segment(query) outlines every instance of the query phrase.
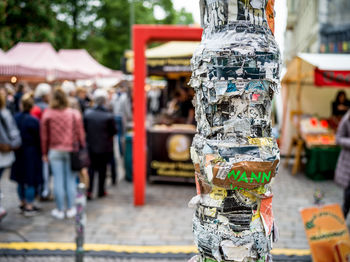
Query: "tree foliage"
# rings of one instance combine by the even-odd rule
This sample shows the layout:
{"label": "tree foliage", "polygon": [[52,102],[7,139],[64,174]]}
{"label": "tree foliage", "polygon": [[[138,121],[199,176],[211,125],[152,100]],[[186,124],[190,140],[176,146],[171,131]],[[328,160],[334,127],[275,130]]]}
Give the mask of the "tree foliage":
{"label": "tree foliage", "polygon": [[56,15],[51,8],[50,1],[42,0],[29,1],[21,0],[2,0],[0,3],[0,47],[6,50],[10,48],[19,41],[42,42],[46,41],[52,43],[56,48],[60,48],[64,46],[68,43],[69,45],[69,40],[70,29],[68,25],[57,20]]}
{"label": "tree foliage", "polygon": [[93,26],[93,23],[96,18],[96,12],[100,3],[95,0],[51,0],[52,8],[57,15],[57,19],[62,21],[69,25],[71,29],[71,48],[78,48],[80,44],[80,40],[83,39],[90,30],[91,26]]}
{"label": "tree foliage", "polygon": [[[131,24],[193,24],[193,15],[182,9],[176,12],[171,0],[49,0],[0,0],[0,48],[7,50],[20,41],[40,42],[45,41],[52,43],[56,49],[67,48],[85,48],[100,62],[109,67],[119,69],[125,49],[130,49],[130,34]],[[154,15],[155,11],[161,13],[161,17]]]}

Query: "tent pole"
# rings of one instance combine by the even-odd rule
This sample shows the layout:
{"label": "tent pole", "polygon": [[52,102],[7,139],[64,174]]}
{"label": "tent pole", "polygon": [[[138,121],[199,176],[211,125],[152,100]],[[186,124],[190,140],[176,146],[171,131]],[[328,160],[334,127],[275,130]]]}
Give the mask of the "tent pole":
{"label": "tent pole", "polygon": [[297,101],[297,133],[299,138],[301,137],[300,128],[300,124],[302,111],[301,98],[301,94],[302,82],[301,84],[302,78],[301,73],[302,61],[300,57],[298,57],[297,60],[297,97],[296,95]]}
{"label": "tent pole", "polygon": [[287,105],[289,98],[289,84],[285,82],[282,82],[282,88],[281,93],[282,91],[283,107],[283,117],[281,129],[281,135],[280,144],[280,148],[283,148],[284,146],[284,141],[286,134],[286,125],[288,117],[287,111],[288,109],[288,105]]}

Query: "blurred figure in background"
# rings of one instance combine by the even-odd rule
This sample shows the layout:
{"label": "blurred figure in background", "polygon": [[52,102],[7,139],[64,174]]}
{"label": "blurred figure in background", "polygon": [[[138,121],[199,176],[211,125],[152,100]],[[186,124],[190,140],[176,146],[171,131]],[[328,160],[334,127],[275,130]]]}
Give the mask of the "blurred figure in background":
{"label": "blurred figure in background", "polygon": [[85,110],[90,106],[90,102],[91,102],[87,95],[87,91],[86,89],[82,87],[78,87],[76,91],[76,98],[78,101],[80,107],[80,111],[84,114]]}
{"label": "blurred figure in background", "polygon": [[[83,119],[83,113],[88,106],[88,104],[82,106],[78,95],[79,93],[80,97],[87,96],[86,90],[82,88],[79,88],[75,89],[75,87],[71,82],[67,82],[70,84],[66,85],[66,89],[65,93],[67,94],[69,103],[68,103],[70,108],[78,110],[80,114],[82,119]],[[89,185],[89,176],[87,167],[84,167],[80,170],[79,175],[79,180],[80,182],[85,184],[87,189]]]}
{"label": "blurred figure in background", "polygon": [[38,118],[40,120],[44,111],[49,107],[50,95],[52,90],[50,85],[45,83],[41,83],[37,85],[37,86],[34,93],[35,104],[32,109],[30,113],[34,116]]}
{"label": "blurred figure in background", "polygon": [[191,98],[188,90],[192,88],[187,88],[187,90],[184,88],[180,88],[178,89],[179,95],[178,97],[179,101],[179,114],[178,123],[191,124],[195,123],[194,122],[194,107],[192,103],[193,96]]}
{"label": "blurred figure in background", "polygon": [[21,112],[20,111],[20,102],[23,95],[25,91],[24,89],[25,89],[24,85],[20,83],[21,84],[18,84],[16,93],[15,93],[14,97],[15,113]]}
{"label": "blurred figure in background", "polygon": [[54,179],[54,192],[56,204],[56,208],[51,212],[52,216],[58,219],[63,219],[66,213],[67,218],[73,218],[76,214],[76,210],[74,206],[76,191],[76,182],[77,174],[71,170],[70,154],[73,150],[73,144],[78,143],[82,146],[85,146],[85,135],[81,115],[78,110],[68,108],[68,100],[67,96],[63,90],[59,88],[53,91],[50,107],[44,112],[41,124],[41,136],[43,159],[46,163],[49,159]]}
{"label": "blurred figure in background", "polygon": [[339,156],[335,173],[335,182],[341,186],[345,189],[344,194],[344,198],[343,209],[344,217],[346,218],[348,213],[350,209],[350,111],[348,111],[342,119],[339,125],[336,136],[336,140],[337,144],[341,146],[341,152]]}
{"label": "blurred figure in background", "polygon": [[173,123],[186,124],[194,124],[194,108],[192,104],[192,101],[193,97],[191,97],[189,92],[183,88],[179,88],[175,90],[174,97],[168,104],[167,113],[169,117],[173,120]]}
{"label": "blurred figure in background", "polygon": [[22,144],[20,148],[15,151],[16,160],[13,164],[11,171],[11,179],[18,183],[18,195],[21,202],[20,208],[25,216],[31,216],[36,214],[39,209],[33,205],[36,194],[41,186],[43,181],[42,174],[42,158],[40,140],[40,125],[38,119],[30,115],[30,112],[34,105],[34,97],[32,93],[27,93],[22,96],[20,108],[22,112],[15,115],[15,120],[21,134]]}
{"label": "blurred figure in background", "polygon": [[[13,150],[18,148],[21,144],[21,139],[19,131],[12,116],[10,112],[6,107],[6,99],[3,93],[0,93],[0,180],[3,173],[4,169],[10,166],[15,161],[15,156]],[[1,202],[2,195],[0,189],[0,222],[6,214],[6,210],[2,207]]]}
{"label": "blurred figure in background", "polygon": [[121,86],[117,86],[116,94],[114,96],[111,103],[112,104],[114,117],[114,118],[117,125],[118,134],[117,132],[119,149],[121,156],[123,156],[124,152],[124,134],[126,130],[128,120],[129,122],[132,118],[132,114],[130,100],[128,96],[127,91],[125,86],[119,85]]}
{"label": "blurred figure in background", "polygon": [[105,88],[106,91],[108,95],[106,105],[107,110],[111,112],[113,112],[113,100],[116,93],[115,89],[110,87],[109,88]]}
{"label": "blurred figure in background", "polygon": [[5,83],[4,87],[1,87],[0,90],[0,94],[1,94],[5,97],[5,101],[6,107],[11,113],[13,116],[15,113],[15,107],[14,98],[12,94],[13,94],[13,89],[11,84],[7,83]]}
{"label": "blurred figure in background", "polygon": [[337,94],[334,102],[332,102],[332,115],[329,122],[330,122],[330,126],[331,128],[336,130],[342,118],[350,108],[350,101],[347,99],[346,94],[343,90],[340,90]]}
{"label": "blurred figure in background", "polygon": [[[117,163],[115,155],[115,147],[112,153],[108,162],[108,166],[110,166],[111,171],[111,175],[112,185],[116,185],[117,183],[117,174],[116,167],[117,169],[116,163]],[[106,104],[106,109],[111,112],[113,112],[113,100],[115,93],[115,89],[113,88],[109,88],[105,89],[107,92],[108,96]],[[117,126],[116,127],[118,130]]]}
{"label": "blurred figure in background", "polygon": [[343,117],[349,109],[350,107],[350,101],[347,99],[346,94],[346,93],[342,90],[338,92],[335,100],[332,104],[332,116],[339,117]]}
{"label": "blurred figure in background", "polygon": [[[49,84],[45,83],[41,83],[37,85],[34,95],[35,103],[35,104],[30,113],[34,116],[41,120],[43,113],[49,106],[50,96],[52,91],[52,87]],[[49,163],[47,162],[43,162],[43,181],[41,193],[41,200],[49,200],[50,198],[50,184]]]}
{"label": "blurred figure in background", "polygon": [[97,170],[99,176],[98,189],[98,197],[106,196],[105,184],[107,164],[113,154],[113,137],[117,132],[114,121],[113,114],[108,111],[105,106],[108,98],[108,94],[105,90],[97,89],[94,93],[94,107],[90,109],[87,109],[84,115],[84,121],[87,139],[87,144],[91,161],[91,165],[89,170],[90,180],[90,186],[88,190],[88,198],[91,199],[94,185],[94,175]]}
{"label": "blurred figure in background", "polygon": [[81,110],[80,107],[78,100],[76,97],[76,87],[74,83],[69,81],[64,81],[61,87],[67,96],[68,101],[68,105],[69,107],[80,111]]}

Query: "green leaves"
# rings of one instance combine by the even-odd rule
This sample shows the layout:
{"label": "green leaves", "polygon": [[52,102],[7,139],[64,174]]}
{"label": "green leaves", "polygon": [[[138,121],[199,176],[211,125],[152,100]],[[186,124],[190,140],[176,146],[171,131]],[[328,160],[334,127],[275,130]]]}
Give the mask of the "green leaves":
{"label": "green leaves", "polygon": [[16,0],[0,1],[0,48],[7,50],[20,41],[50,42],[57,48],[61,47],[58,44],[60,39],[66,39],[69,32],[60,30],[65,26],[57,20],[55,12],[52,10],[50,1],[44,0],[26,1]]}
{"label": "green leaves", "polygon": [[[101,63],[111,68],[120,69],[123,56],[125,50],[130,49],[130,31],[132,24],[188,24],[193,23],[192,14],[188,13],[183,9],[179,11],[174,10],[172,0],[57,0],[33,0],[29,1],[21,0],[0,0],[0,48],[7,50],[20,41],[26,41],[41,42],[46,41],[52,43],[56,49],[69,48],[85,48]],[[157,20],[154,15],[154,10],[157,5],[163,11],[165,15],[164,19]]]}

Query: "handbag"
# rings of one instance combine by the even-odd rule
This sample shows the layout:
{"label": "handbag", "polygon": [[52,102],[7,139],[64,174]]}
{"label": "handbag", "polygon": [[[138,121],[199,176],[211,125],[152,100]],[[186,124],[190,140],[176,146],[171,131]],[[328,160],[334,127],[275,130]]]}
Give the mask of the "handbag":
{"label": "handbag", "polygon": [[76,123],[75,118],[73,113],[73,150],[70,154],[71,168],[74,171],[80,171],[82,168],[91,166],[90,165],[90,160],[88,151],[86,147],[81,147],[80,143],[75,131],[76,129]]}
{"label": "handbag", "polygon": [[[0,124],[2,127],[5,133],[4,135],[5,135],[8,140],[12,139],[11,138],[9,130],[5,120],[4,119],[0,111]],[[0,144],[0,152],[5,153],[11,152],[13,149],[10,144]]]}

